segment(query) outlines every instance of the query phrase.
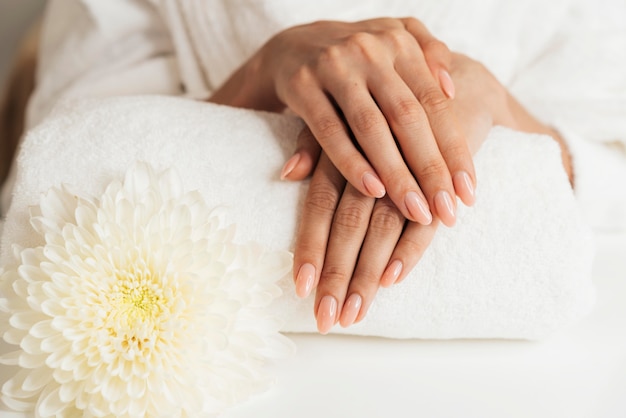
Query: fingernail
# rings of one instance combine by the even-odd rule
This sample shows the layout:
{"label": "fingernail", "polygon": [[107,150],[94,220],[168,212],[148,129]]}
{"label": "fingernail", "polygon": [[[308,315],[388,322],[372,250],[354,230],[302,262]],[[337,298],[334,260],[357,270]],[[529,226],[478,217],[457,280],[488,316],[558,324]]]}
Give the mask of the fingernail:
{"label": "fingernail", "polygon": [[300,298],[304,298],[308,297],[312,289],[315,278],[315,267],[309,263],[304,263],[300,268],[297,275],[296,280],[296,293]]}
{"label": "fingernail", "polygon": [[362,305],[362,299],[360,295],[355,293],[350,295],[346,301],[344,307],[342,311],[340,322],[341,326],[345,328],[353,324],[359,313],[360,309]]}
{"label": "fingernail", "polygon": [[380,282],[381,286],[386,287],[390,287],[396,282],[400,275],[402,271],[403,266],[402,262],[398,260],[394,260],[393,262],[388,265],[384,272]]}
{"label": "fingernail", "polygon": [[296,153],[286,162],[281,171],[280,178],[281,180],[285,180],[288,175],[293,171],[299,161],[301,157],[300,152]]}
{"label": "fingernail", "polygon": [[453,182],[456,193],[467,206],[472,206],[475,202],[475,191],[473,183],[468,173],[464,172],[457,172],[453,177]]}
{"label": "fingernail", "polygon": [[455,88],[454,83],[449,73],[445,70],[441,70],[439,73],[439,79],[441,87],[446,96],[451,99],[454,99],[455,95]]}
{"label": "fingernail", "polygon": [[434,200],[437,213],[439,217],[445,225],[450,227],[454,225],[456,220],[454,205],[451,198],[449,193],[446,191],[439,191],[435,196]]}
{"label": "fingernail", "polygon": [[317,325],[318,329],[321,334],[327,334],[335,323],[336,316],[337,310],[337,302],[335,298],[327,295],[323,297],[321,301],[318,309],[317,320]]}
{"label": "fingernail", "polygon": [[406,194],[405,199],[405,204],[409,213],[413,219],[415,221],[423,225],[429,225],[432,221],[432,216],[429,210],[426,202],[415,192],[411,191]]}
{"label": "fingernail", "polygon": [[362,178],[363,185],[370,195],[377,198],[381,198],[385,195],[386,191],[384,186],[382,182],[378,179],[379,178],[370,172],[366,172]]}

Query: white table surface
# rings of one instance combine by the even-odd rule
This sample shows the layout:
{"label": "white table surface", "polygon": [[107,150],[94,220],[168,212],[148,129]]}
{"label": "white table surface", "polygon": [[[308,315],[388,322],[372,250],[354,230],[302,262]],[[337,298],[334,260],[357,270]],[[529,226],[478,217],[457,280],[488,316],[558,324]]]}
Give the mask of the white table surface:
{"label": "white table surface", "polygon": [[[273,388],[222,415],[227,418],[333,418],[337,417],[386,418],[415,417],[438,418],[513,418],[517,417],[626,418],[626,235],[605,235],[598,238],[598,255],[595,262],[594,277],[598,292],[597,305],[592,315],[574,327],[542,342],[487,340],[441,341],[397,340],[345,336],[291,335],[299,350],[294,357],[274,364],[269,368],[276,380]],[[0,418],[18,418],[24,415],[4,412],[0,406]]]}
{"label": "white table surface", "polygon": [[299,350],[294,357],[272,366],[270,370],[276,377],[276,384],[267,392],[230,411],[225,416],[229,418],[296,417],[300,418],[339,417],[464,417],[520,417],[615,418],[626,417],[626,235],[607,234],[598,237],[598,252],[594,268],[594,279],[598,292],[596,308],[589,317],[572,328],[541,342],[484,340],[442,341],[405,341],[358,337],[306,335],[291,335]]}

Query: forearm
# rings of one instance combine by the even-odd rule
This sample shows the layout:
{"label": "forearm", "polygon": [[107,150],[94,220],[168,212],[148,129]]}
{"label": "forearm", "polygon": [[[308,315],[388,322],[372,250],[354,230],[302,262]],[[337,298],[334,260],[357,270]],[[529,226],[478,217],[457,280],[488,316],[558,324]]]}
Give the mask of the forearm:
{"label": "forearm", "polygon": [[560,145],[563,166],[573,187],[574,182],[571,156],[566,143],[556,130],[542,123],[532,116],[511,94],[507,92],[507,104],[514,121],[516,129],[525,132],[546,134],[554,138],[554,140]]}
{"label": "forearm", "polygon": [[523,132],[545,134],[551,136],[560,145],[564,169],[573,185],[573,173],[570,155],[565,142],[553,128],[542,123],[530,114],[491,73],[487,68],[480,63],[456,52],[453,56],[451,75],[457,88],[457,95],[453,103],[455,114],[466,135],[471,150],[476,153],[492,126],[503,126]]}

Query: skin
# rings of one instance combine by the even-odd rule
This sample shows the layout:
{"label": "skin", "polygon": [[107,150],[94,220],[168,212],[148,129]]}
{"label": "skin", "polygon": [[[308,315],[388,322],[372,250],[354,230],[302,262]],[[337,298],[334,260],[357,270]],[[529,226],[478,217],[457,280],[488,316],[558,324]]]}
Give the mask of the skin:
{"label": "skin", "polygon": [[[437,220],[426,226],[407,220],[388,198],[374,199],[360,193],[347,183],[323,152],[312,178],[296,242],[294,267],[300,268],[309,264],[322,268],[320,279],[305,289],[299,283],[295,284],[303,294],[316,288],[315,313],[320,333],[327,333],[338,321],[344,328],[363,319],[380,286],[387,287],[400,282],[417,263],[435,235],[438,225]],[[506,126],[520,131],[550,135],[561,145],[564,168],[572,181],[572,171],[570,158],[562,138],[552,129],[533,118],[507,91],[483,65],[460,54],[453,54],[451,74],[457,89],[457,94],[452,106],[454,114],[464,130],[469,146],[473,153],[477,151],[492,127],[497,125]],[[314,149],[315,144],[308,135],[300,136],[304,150]],[[300,174],[313,168],[300,166]]]}
{"label": "skin", "polygon": [[455,120],[447,97],[455,94],[447,69],[450,57],[448,48],[432,36],[420,22],[413,18],[401,19],[383,18],[352,23],[324,21],[293,27],[274,36],[210,98],[213,102],[270,111],[283,111],[286,107],[302,118],[331,161],[351,184],[364,195],[380,198],[387,195],[406,218],[427,225],[436,216],[449,226],[455,223],[455,195],[465,202],[471,202],[471,196],[466,183],[453,180],[463,173],[473,185],[475,178],[471,155],[462,131]]}
{"label": "skin", "polygon": [[[296,293],[303,298],[316,289],[315,312],[320,332],[325,333],[336,323],[346,326],[363,319],[379,287],[398,283],[414,267],[432,239],[440,222],[450,227],[455,223],[456,196],[467,205],[473,204],[476,181],[471,156],[478,148],[493,125],[502,125],[528,132],[548,133],[563,144],[557,134],[537,121],[517,103],[483,66],[463,56],[453,54],[415,19],[377,19],[360,22],[317,22],[288,29],[269,40],[248,62],[244,63],[209,100],[221,104],[277,112],[288,109],[303,118],[307,126],[299,136],[297,153],[285,164],[281,177],[296,181],[305,177],[315,168],[296,241],[294,264]],[[564,151],[564,166],[569,164]]]}

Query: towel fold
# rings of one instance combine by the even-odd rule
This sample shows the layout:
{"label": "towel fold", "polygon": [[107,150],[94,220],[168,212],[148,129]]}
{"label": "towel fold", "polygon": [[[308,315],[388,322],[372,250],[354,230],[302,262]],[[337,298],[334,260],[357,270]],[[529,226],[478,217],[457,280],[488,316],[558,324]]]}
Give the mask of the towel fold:
{"label": "towel fold", "polygon": [[[477,202],[472,209],[459,205],[457,226],[440,229],[419,264],[402,284],[380,291],[364,322],[346,329],[335,327],[334,332],[402,338],[541,338],[575,322],[591,310],[595,293],[590,279],[593,250],[589,228],[584,225],[560,160],[560,148],[549,138],[495,127],[474,160],[478,177]],[[271,249],[291,249],[307,182],[293,183],[279,181],[280,166],[291,154],[302,121],[289,116],[244,110],[174,98],[151,96],[82,101],[58,107],[47,120],[26,137],[17,160],[17,178],[13,200],[5,222],[1,245],[2,266],[12,257],[11,245],[30,246],[40,245],[29,224],[28,207],[37,203],[40,195],[54,185],[67,184],[78,193],[98,196],[109,181],[122,178],[125,172],[136,160],[147,161],[160,170],[172,167],[178,170],[187,188],[199,190],[210,205],[224,207],[229,221],[236,224],[238,241],[256,241]],[[315,331],[311,298],[303,301],[295,297],[291,281],[282,283],[284,294],[273,308],[287,320],[284,331],[304,332]]]}

